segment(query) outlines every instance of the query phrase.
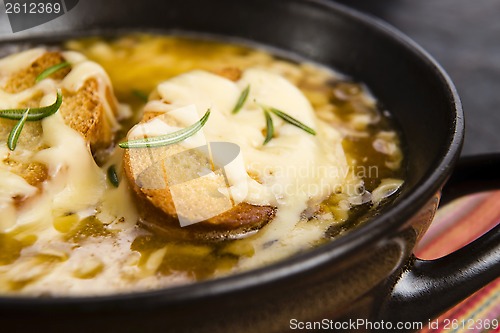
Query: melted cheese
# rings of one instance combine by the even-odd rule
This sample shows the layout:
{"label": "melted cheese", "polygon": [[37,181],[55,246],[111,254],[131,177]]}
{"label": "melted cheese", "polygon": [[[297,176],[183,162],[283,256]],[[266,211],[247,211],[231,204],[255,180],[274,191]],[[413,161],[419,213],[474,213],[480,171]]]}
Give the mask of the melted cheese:
{"label": "melted cheese", "polygon": [[[179,126],[170,126],[157,118],[138,126],[130,132],[129,138],[135,138],[146,135],[151,136],[173,132],[183,127],[187,127],[200,118],[207,109],[211,109],[211,116],[202,131],[208,142],[220,141],[236,143],[241,149],[247,173],[246,178],[228,176],[229,183],[235,187],[240,182],[248,182],[249,188],[248,195],[240,200],[257,205],[272,205],[277,206],[281,203],[288,205],[287,201],[301,193],[305,195],[307,201],[319,202],[332,192],[336,185],[342,182],[348,167],[341,145],[341,135],[331,126],[317,119],[310,104],[300,91],[281,76],[261,70],[253,69],[246,71],[240,81],[235,83],[219,76],[202,71],[196,71],[181,75],[159,85],[158,90],[160,97],[171,104],[164,104],[157,101],[149,102],[144,111],[167,112],[177,120]],[[273,116],[276,137],[263,147],[265,124],[262,108],[256,103],[272,106],[281,110],[315,129],[318,134],[314,136]],[[234,115],[231,111],[242,91],[247,85],[251,86],[250,94],[244,107],[238,114]],[[182,144],[189,148],[194,148],[200,140],[186,141]],[[195,117],[183,107],[194,105],[198,111]],[[248,175],[256,175],[257,181]]]}
{"label": "melted cheese", "polygon": [[[236,159],[224,167],[230,191],[220,190],[224,195],[230,195],[235,203],[244,202],[278,207],[275,219],[255,235],[242,241],[254,248],[254,255],[240,260],[236,270],[259,266],[309,247],[319,240],[332,221],[332,217],[310,223],[300,217],[305,209],[322,201],[338,186],[348,181],[348,167],[341,143],[342,136],[333,128],[317,118],[309,102],[296,87],[279,75],[257,69],[249,69],[244,72],[240,81],[234,82],[204,71],[195,71],[178,76],[159,85],[158,92],[163,101],[152,101],[146,105],[145,111],[165,112],[176,120],[175,126],[155,118],[147,123],[136,126],[129,134],[129,138],[166,134],[193,124],[210,108],[213,112],[203,130],[181,143],[187,149],[218,141],[235,143],[242,149]],[[4,146],[0,147],[1,159],[14,156],[20,159],[43,163],[47,166],[49,177],[39,188],[30,185],[22,178],[12,172],[6,164],[0,164],[0,233],[12,234],[19,240],[32,239],[33,244],[24,249],[21,257],[11,265],[0,266],[0,289],[8,291],[7,285],[29,283],[21,291],[25,293],[38,294],[49,291],[55,294],[94,294],[155,287],[184,283],[192,279],[182,272],[161,276],[154,274],[168,252],[167,248],[156,249],[143,266],[139,265],[141,254],[130,249],[130,244],[142,232],[135,226],[138,216],[130,191],[125,181],[116,189],[106,181],[106,170],[111,164],[121,171],[122,149],[117,149],[105,165],[98,167],[81,135],[66,125],[60,113],[42,120],[44,149],[37,151],[19,149],[12,153]],[[97,78],[100,88],[99,93],[110,122],[117,130],[118,124],[106,100],[106,87],[112,83],[101,67],[75,52],[65,52],[64,56],[72,65],[71,71],[60,83],[48,78],[17,94],[10,94],[0,90],[0,108],[14,108],[37,94],[42,93],[41,106],[53,103],[57,87],[76,92],[88,78]],[[55,220],[70,213],[80,218],[95,216],[116,234],[113,238],[87,238],[75,248],[55,226]],[[273,116],[276,136],[264,147],[265,118],[258,103],[278,108],[316,130],[316,137]],[[46,50],[36,49],[0,60],[0,76],[14,73],[36,60]],[[237,115],[230,113],[241,93],[249,84],[251,88],[247,102]],[[51,262],[41,262],[36,258],[41,255],[57,258]],[[18,208],[13,200],[16,196],[26,198]],[[100,272],[92,278],[84,278],[93,272]]]}
{"label": "melted cheese", "polygon": [[72,64],[72,69],[63,80],[61,85],[67,90],[75,92],[79,90],[88,79],[93,78],[97,79],[100,99],[103,104],[107,120],[111,125],[113,130],[119,130],[120,126],[108,101],[106,91],[112,85],[108,75],[100,65],[94,62],[87,60],[83,55],[72,51],[62,52],[65,59]]}
{"label": "melted cheese", "polygon": [[26,68],[27,64],[30,64],[34,62],[43,55],[47,51],[43,48],[36,48],[30,50],[19,53],[12,54],[4,58],[0,59],[0,75],[2,78],[6,78],[10,75],[25,68]]}
{"label": "melted cheese", "polygon": [[[6,163],[0,163],[0,210],[2,214],[0,233],[15,235],[17,240],[34,239],[35,243],[23,250],[24,255],[12,265],[0,266],[0,289],[8,291],[10,284],[34,280],[24,291],[38,293],[48,289],[64,293],[82,293],[91,288],[104,292],[109,286],[108,280],[117,278],[117,273],[128,259],[135,254],[129,248],[130,239],[134,239],[137,214],[130,193],[125,183],[118,188],[111,187],[106,180],[106,169],[112,163],[121,163],[121,150],[114,154],[107,165],[101,168],[96,165],[88,144],[79,133],[64,123],[62,115],[58,112],[42,120],[42,149],[37,151],[32,147],[19,147],[12,153],[3,143],[0,149],[1,160],[11,159],[41,163],[48,168],[48,179],[37,188],[28,184],[25,179],[15,174]],[[13,94],[0,90],[0,108],[18,108],[20,104],[38,94],[42,93],[41,106],[52,105],[58,88],[76,92],[90,77],[98,80],[98,94],[105,108],[108,119],[117,129],[119,125],[107,101],[106,90],[112,86],[103,68],[75,52],[67,52],[63,55],[72,65],[72,71],[60,82],[48,78],[23,91]],[[94,214],[113,230],[126,230],[119,239],[122,244],[118,246],[115,241],[103,240],[91,241],[81,248],[74,249],[72,245],[63,239],[63,235],[53,226],[57,218],[74,213],[81,219]],[[36,49],[14,55],[0,60],[0,75],[8,75],[26,67],[45,53],[45,49]],[[106,272],[95,279],[86,280],[77,277],[84,270],[100,269],[101,264]],[[59,259],[61,264],[39,262],[36,255],[45,255]],[[22,204],[17,207],[14,197],[24,198]],[[103,257],[105,251],[108,255]]]}
{"label": "melted cheese", "polygon": [[65,124],[59,112],[55,116],[46,118],[42,122],[44,142],[50,147],[37,153],[34,159],[49,166],[49,175],[52,179],[43,191],[52,197],[52,214],[62,215],[85,210],[95,206],[103,194],[105,178],[100,168],[96,165],[82,136]]}
{"label": "melted cheese", "polygon": [[[342,136],[333,127],[317,118],[311,105],[302,93],[282,76],[258,69],[248,69],[237,83],[205,71],[193,71],[171,79],[159,85],[157,89],[160,97],[169,104],[152,101],[145,107],[145,111],[166,112],[176,120],[179,126],[170,126],[157,117],[131,131],[131,137],[158,135],[161,131],[169,133],[192,124],[202,116],[207,109],[211,109],[211,116],[202,131],[207,142],[219,141],[236,143],[240,148],[244,163],[231,163],[226,174],[236,204],[243,201],[256,205],[271,205],[278,208],[276,218],[250,240],[256,251],[249,265],[258,265],[271,253],[276,254],[275,248],[282,245],[288,249],[277,251],[283,256],[309,245],[320,238],[326,227],[320,224],[315,227],[308,226],[298,233],[295,229],[301,220],[301,213],[312,205],[320,203],[340,185],[344,183],[348,174],[348,165],[341,144]],[[266,123],[260,104],[270,106],[283,111],[316,130],[317,135],[313,136],[273,115],[275,136],[267,145],[263,145]],[[244,106],[236,115],[231,112],[246,86],[250,86],[250,93]],[[185,148],[194,148],[193,143],[199,144],[200,140],[184,141]],[[186,110],[193,110],[193,105],[197,111],[197,118]]]}

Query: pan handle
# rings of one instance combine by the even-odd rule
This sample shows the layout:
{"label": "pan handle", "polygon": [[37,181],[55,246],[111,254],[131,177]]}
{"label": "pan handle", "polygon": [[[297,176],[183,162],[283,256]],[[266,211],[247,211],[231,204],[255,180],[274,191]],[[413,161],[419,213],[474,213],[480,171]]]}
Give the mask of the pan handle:
{"label": "pan handle", "polygon": [[[393,323],[402,322],[422,322],[425,326],[428,322],[484,286],[500,276],[500,223],[494,228],[476,240],[451,254],[435,260],[423,260],[413,257],[402,275],[393,287],[387,302],[380,309],[377,320],[389,321]],[[500,153],[467,157],[460,159],[454,172],[443,189],[441,202],[446,203],[461,196],[477,192],[500,189]],[[401,330],[397,332],[411,332],[411,330]]]}

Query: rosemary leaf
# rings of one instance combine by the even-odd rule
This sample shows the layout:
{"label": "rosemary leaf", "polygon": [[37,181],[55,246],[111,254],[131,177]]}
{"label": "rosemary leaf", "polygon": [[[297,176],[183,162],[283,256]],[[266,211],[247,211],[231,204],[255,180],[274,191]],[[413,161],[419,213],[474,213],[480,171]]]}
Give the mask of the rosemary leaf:
{"label": "rosemary leaf", "polygon": [[107,170],[107,174],[109,182],[115,187],[119,187],[119,180],[118,175],[116,170],[115,165],[111,165]]}
{"label": "rosemary leaf", "polygon": [[30,110],[28,107],[24,113],[22,117],[16,124],[12,129],[8,137],[7,143],[8,147],[11,151],[14,151],[17,145],[18,140],[20,135],[28,116]]}
{"label": "rosemary leaf", "polygon": [[120,147],[125,149],[134,148],[151,148],[165,146],[177,143],[183,141],[188,138],[195,134],[204,126],[208,119],[210,115],[210,109],[208,109],[202,118],[192,125],[184,129],[179,130],[175,132],[160,136],[135,140],[126,141],[119,144]]}
{"label": "rosemary leaf", "polygon": [[60,63],[50,67],[46,69],[36,77],[35,82],[37,83],[53,74],[58,71],[66,67],[71,66],[71,64],[70,63],[65,61],[65,62]]}
{"label": "rosemary leaf", "polygon": [[239,112],[245,103],[250,91],[250,85],[248,85],[242,92],[235,106],[232,111],[233,114],[235,114]]}
{"label": "rosemary leaf", "polygon": [[274,132],[274,127],[272,118],[268,111],[265,109],[264,108],[264,113],[266,120],[266,135],[263,145],[265,145],[273,138]]}
{"label": "rosemary leaf", "polygon": [[[33,108],[29,109],[29,112],[27,116],[27,121],[36,121],[41,120],[47,117],[52,115],[58,111],[62,103],[62,94],[60,90],[58,90],[56,100],[53,104],[45,107]],[[10,119],[13,120],[18,120],[22,119],[27,109],[9,109],[5,110],[0,110],[0,118]]]}
{"label": "rosemary leaf", "polygon": [[284,112],[272,107],[266,107],[264,108],[268,110],[288,123],[297,127],[312,135],[316,135],[316,131],[310,127],[304,124],[298,120],[289,115]]}
{"label": "rosemary leaf", "polygon": [[142,91],[138,90],[133,90],[132,93],[143,102],[146,103],[148,102],[148,95]]}

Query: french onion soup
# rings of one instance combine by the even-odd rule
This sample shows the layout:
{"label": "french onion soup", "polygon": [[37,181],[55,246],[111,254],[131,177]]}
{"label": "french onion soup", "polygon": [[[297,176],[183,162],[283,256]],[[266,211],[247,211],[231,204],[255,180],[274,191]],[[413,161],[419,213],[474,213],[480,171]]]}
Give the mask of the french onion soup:
{"label": "french onion soup", "polygon": [[329,69],[304,61],[291,61],[256,48],[205,40],[153,35],[131,35],[112,39],[90,38],[69,41],[57,47],[40,46],[11,54],[0,60],[0,291],[4,294],[56,295],[94,295],[167,287],[223,276],[266,265],[334,239],[359,223],[361,217],[391,201],[403,184],[402,150],[399,136],[388,114],[376,101],[365,86]]}

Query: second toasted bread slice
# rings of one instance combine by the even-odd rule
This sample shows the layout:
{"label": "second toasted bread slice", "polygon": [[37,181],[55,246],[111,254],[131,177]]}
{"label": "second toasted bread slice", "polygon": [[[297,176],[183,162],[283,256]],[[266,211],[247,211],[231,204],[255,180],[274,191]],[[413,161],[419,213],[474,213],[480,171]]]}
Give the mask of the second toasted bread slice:
{"label": "second toasted bread slice", "polygon": [[[98,65],[89,61],[79,54],[49,51],[42,49],[33,49],[6,57],[0,61],[0,92],[17,103],[4,108],[10,108],[39,107],[44,94],[61,89],[63,97],[63,102],[59,110],[66,124],[81,134],[93,151],[110,146],[116,129],[116,116],[118,104],[113,94],[111,85],[104,70]],[[43,133],[41,121],[26,123],[19,138],[16,151],[7,153],[2,162],[11,171],[25,179],[28,184],[37,187],[48,178],[47,168],[44,164],[31,160],[31,156],[37,152],[47,147],[43,139]],[[6,142],[8,136],[16,121],[0,118],[0,140]],[[48,68],[70,60],[70,65],[55,72],[41,82],[37,82],[37,77]],[[82,67],[91,67],[94,71],[91,75],[85,74]]]}

